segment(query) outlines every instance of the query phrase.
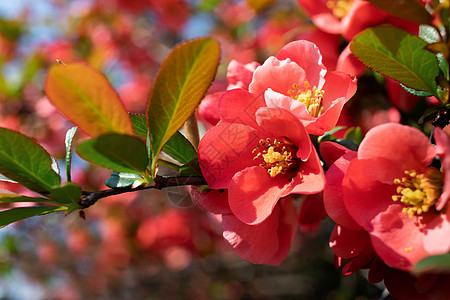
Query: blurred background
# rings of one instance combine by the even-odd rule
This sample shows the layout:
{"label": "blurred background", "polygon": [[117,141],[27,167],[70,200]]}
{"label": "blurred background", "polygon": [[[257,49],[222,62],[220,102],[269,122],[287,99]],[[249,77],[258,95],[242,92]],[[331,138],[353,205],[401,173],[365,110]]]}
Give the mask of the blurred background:
{"label": "blurred background", "polygon": [[[380,299],[383,289],[369,284],[362,273],[344,277],[334,266],[334,256],[327,243],[334,224],[329,219],[302,227],[286,260],[279,266],[254,265],[243,260],[226,246],[221,236],[220,222],[193,202],[186,188],[172,188],[162,191],[148,191],[105,198],[86,211],[87,220],[83,220],[75,213],[70,215],[54,214],[34,218],[0,229],[0,299],[320,299]],[[260,1],[261,9],[254,10],[245,0],[19,0],[12,1],[0,0],[0,126],[19,131],[35,139],[61,163],[64,158],[64,134],[72,126],[46,99],[43,89],[47,68],[58,59],[64,62],[85,61],[105,74],[119,94],[127,110],[136,113],[144,113],[148,94],[158,68],[170,49],[180,41],[208,34],[220,41],[222,49],[221,63],[216,79],[209,92],[225,90],[227,85],[226,75],[228,63],[233,59],[243,63],[262,62],[289,42],[301,38],[315,39],[318,35],[327,46],[326,66],[334,69],[339,51],[346,47],[341,37],[318,32],[294,0]],[[106,189],[105,182],[111,171],[90,165],[74,156],[72,179],[86,190]],[[386,94],[371,93],[381,108],[390,109]],[[1,182],[0,188],[26,194],[30,192],[17,185]],[[373,91],[378,82],[371,79],[362,79]]]}

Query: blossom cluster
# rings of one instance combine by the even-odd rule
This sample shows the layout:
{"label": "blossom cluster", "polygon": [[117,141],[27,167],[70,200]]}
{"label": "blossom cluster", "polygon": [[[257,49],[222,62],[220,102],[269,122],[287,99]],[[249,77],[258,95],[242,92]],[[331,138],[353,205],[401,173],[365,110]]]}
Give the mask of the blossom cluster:
{"label": "blossom cluster", "polygon": [[[329,245],[334,253],[336,267],[342,267],[343,274],[348,275],[360,269],[369,269],[368,278],[371,283],[383,281],[391,294],[400,299],[446,299],[449,275],[427,274],[417,277],[411,273],[415,265],[426,257],[449,253],[450,215],[446,208],[450,192],[448,186],[450,137],[439,127],[434,128],[431,140],[419,129],[400,124],[400,114],[394,116],[391,112],[388,120],[376,121],[364,130],[365,136],[357,149],[350,149],[336,142],[324,141],[319,138],[345,122],[344,106],[357,92],[357,78],[363,74],[365,66],[352,55],[349,46],[342,52],[334,68],[328,69],[323,61],[331,61],[326,52],[323,57],[317,45],[307,40],[297,40],[286,45],[277,54],[266,59],[262,65],[256,62],[244,64],[234,60],[228,65],[228,90],[208,95],[199,107],[199,117],[209,129],[203,137],[198,149],[201,170],[209,188],[192,192],[202,207],[220,217],[225,240],[240,257],[253,263],[278,265],[286,258],[299,226],[316,225],[318,220],[327,215],[336,223],[330,237]],[[419,30],[417,25],[392,16],[364,1],[299,1],[315,25],[328,34],[340,34],[349,42],[364,28],[389,22],[415,34]],[[388,89],[396,99],[392,104],[401,110],[410,111],[415,103],[410,96],[407,106],[399,100],[405,91],[400,92],[398,83],[387,79]],[[296,204],[301,198],[301,208]]]}

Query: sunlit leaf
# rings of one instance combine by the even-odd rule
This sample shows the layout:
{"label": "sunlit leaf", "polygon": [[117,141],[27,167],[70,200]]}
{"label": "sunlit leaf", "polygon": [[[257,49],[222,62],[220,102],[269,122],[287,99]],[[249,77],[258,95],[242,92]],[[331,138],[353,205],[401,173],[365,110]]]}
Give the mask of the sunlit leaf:
{"label": "sunlit leaf", "polygon": [[66,132],[65,141],[65,145],[66,153],[65,157],[66,173],[66,177],[68,182],[72,181],[71,180],[71,172],[72,152],[72,142],[77,130],[77,127],[73,127]]}
{"label": "sunlit leaf", "polygon": [[427,257],[428,258],[423,259],[417,263],[413,270],[413,273],[417,276],[424,273],[428,273],[432,272],[437,273],[450,273],[450,254],[442,254],[444,255],[439,255]]}
{"label": "sunlit leaf", "polygon": [[133,129],[136,135],[146,140],[148,135],[148,131],[147,124],[146,116],[142,114],[138,114],[130,113],[131,122],[132,122]]}
{"label": "sunlit leaf", "polygon": [[0,212],[0,229],[14,222],[18,221],[38,215],[42,215],[58,211],[66,210],[66,207],[48,206],[38,206],[34,207],[23,207],[15,208],[3,211]]}
{"label": "sunlit leaf", "polygon": [[84,159],[110,169],[120,172],[127,172],[132,173],[137,171],[140,172],[144,172],[148,164],[148,159],[146,145],[139,138],[132,136],[110,133],[85,141],[78,146],[76,150],[79,155]]}
{"label": "sunlit leaf", "polygon": [[54,186],[60,184],[60,177],[52,167],[53,161],[51,156],[38,144],[31,139],[17,132],[4,128],[0,128],[0,173],[4,176],[23,185],[29,189],[38,192],[43,192],[48,191]]}
{"label": "sunlit leaf", "polygon": [[[163,63],[161,67],[149,96],[149,101],[147,109],[147,122],[150,134],[151,148],[154,158],[157,158],[163,146],[169,139],[183,124],[190,116],[201,101],[214,78],[216,73],[220,58],[220,46],[218,42],[211,38],[199,38],[181,44],[174,48]],[[153,158],[152,165],[153,171],[157,160]]]}
{"label": "sunlit leaf", "polygon": [[413,35],[408,32],[393,26],[380,26],[367,29],[356,36],[350,45],[352,52],[365,64],[372,69],[397,81],[410,88],[420,91],[425,91],[437,96],[437,85],[435,79],[439,72],[439,68],[436,56],[423,48],[428,44],[418,37]]}
{"label": "sunlit leaf", "polygon": [[132,135],[133,131],[130,118],[117,94],[110,84],[106,77],[100,72],[84,63],[73,63],[53,65],[49,70],[45,86],[45,90],[48,98],[64,115],[81,129],[91,136],[98,136],[110,132],[114,132]]}
{"label": "sunlit leaf", "polygon": [[424,6],[420,0],[404,0],[400,1],[372,0],[366,0],[375,6],[393,15],[408,21],[413,22],[419,24],[426,24],[431,22],[433,18],[427,11]]}

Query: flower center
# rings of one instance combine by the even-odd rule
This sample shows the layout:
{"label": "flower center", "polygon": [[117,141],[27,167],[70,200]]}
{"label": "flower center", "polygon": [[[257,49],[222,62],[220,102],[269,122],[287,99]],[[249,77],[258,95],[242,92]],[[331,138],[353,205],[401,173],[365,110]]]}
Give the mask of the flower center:
{"label": "flower center", "polygon": [[393,183],[398,185],[397,190],[398,195],[393,195],[392,198],[394,202],[400,200],[405,206],[402,210],[402,212],[407,213],[411,219],[416,215],[428,212],[430,208],[437,202],[442,192],[443,184],[443,178],[440,171],[429,167],[427,173],[418,174],[413,170],[404,172],[406,176],[400,179],[395,179]]}
{"label": "flower center", "polygon": [[336,18],[341,19],[347,15],[353,3],[353,0],[328,0],[326,4],[329,9],[331,9],[333,14]]}
{"label": "flower center", "polygon": [[287,93],[290,97],[303,103],[307,109],[310,115],[317,118],[320,114],[322,109],[322,103],[324,91],[319,89],[315,86],[311,89],[308,81],[303,82],[303,88],[297,84],[293,84],[293,89],[290,89]]}
{"label": "flower center", "polygon": [[258,144],[255,148],[252,153],[257,153],[253,160],[263,159],[260,166],[266,169],[271,177],[274,177],[279,174],[285,174],[289,171],[297,169],[300,163],[300,159],[296,157],[295,153],[297,152],[298,148],[291,142],[286,138],[274,139],[273,141],[269,138],[265,139],[261,139]]}

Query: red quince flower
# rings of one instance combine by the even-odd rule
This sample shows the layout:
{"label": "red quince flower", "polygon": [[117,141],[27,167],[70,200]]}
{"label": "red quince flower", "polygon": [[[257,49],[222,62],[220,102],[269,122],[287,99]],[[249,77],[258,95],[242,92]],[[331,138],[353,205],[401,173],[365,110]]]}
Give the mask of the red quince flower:
{"label": "red quince flower", "polygon": [[[346,210],[356,224],[369,233],[371,242],[378,256],[390,267],[402,270],[409,271],[415,263],[427,256],[446,253],[450,250],[450,210],[445,210],[449,195],[450,179],[446,175],[450,166],[449,158],[450,138],[440,129],[436,127],[435,136],[437,147],[433,146],[425,135],[415,128],[391,123],[378,126],[369,131],[360,146],[356,157],[350,163],[342,181],[343,202]],[[437,154],[441,157],[443,171],[430,166]]]}
{"label": "red quince flower", "polygon": [[[261,64],[256,62],[246,63],[248,64],[241,63],[235,60],[231,60],[228,66],[227,73],[227,78],[228,84],[225,90],[230,90],[238,88],[248,90],[248,87],[251,82],[254,70]],[[209,129],[220,121],[219,110],[218,112],[219,100],[226,91],[220,91],[218,92],[210,93],[203,99],[199,106],[198,111],[199,120],[204,123],[208,130]]]}
{"label": "red quince flower", "polygon": [[321,135],[335,127],[343,106],[355,93],[357,88],[357,79],[339,71],[328,72],[322,62],[322,56],[317,46],[310,42],[302,40],[290,43],[281,49],[277,56],[268,58],[263,65],[257,68],[253,74],[253,78],[248,90],[255,95],[264,95],[267,107],[281,107],[288,110],[300,120],[310,134]]}
{"label": "red quince flower", "polygon": [[[228,190],[209,190],[202,192],[198,189],[192,189],[191,192],[194,199],[201,206],[209,212],[220,215],[222,222],[222,226],[223,236],[228,246],[234,250],[241,258],[256,264],[262,264],[277,265],[283,261],[288,253],[298,227],[295,215],[296,210],[291,198],[289,196],[282,198],[274,208],[273,212],[262,223],[255,225],[248,225],[239,220],[232,212],[228,204]],[[266,242],[270,240],[270,245]]]}
{"label": "red quince flower", "polygon": [[261,107],[262,100],[243,90],[231,90],[226,95],[232,94],[228,100],[225,95],[221,100],[221,104],[225,97],[225,105],[218,104],[222,122],[207,132],[200,142],[199,149],[199,161],[202,172],[211,189],[228,189],[228,201],[232,214],[245,224],[253,225],[260,224],[271,215],[279,199],[293,193],[312,194],[320,192],[325,184],[323,171],[317,154],[304,127],[293,115],[284,109]]}
{"label": "red quince flower", "polygon": [[313,23],[320,29],[328,33],[335,34],[342,34],[348,42],[353,39],[353,37],[361,31],[369,27],[377,25],[383,22],[388,18],[388,14],[369,3],[369,2],[361,0],[298,0],[299,4],[310,17]]}

